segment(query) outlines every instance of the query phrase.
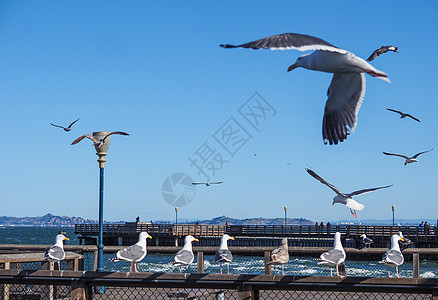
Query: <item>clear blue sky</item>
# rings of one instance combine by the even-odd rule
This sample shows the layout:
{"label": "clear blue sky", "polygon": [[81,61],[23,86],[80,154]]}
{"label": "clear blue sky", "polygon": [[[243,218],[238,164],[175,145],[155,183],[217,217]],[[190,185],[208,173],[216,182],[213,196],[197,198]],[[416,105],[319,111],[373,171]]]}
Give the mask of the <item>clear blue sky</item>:
{"label": "clear blue sky", "polygon": [[[131,133],[129,137],[116,136],[112,138],[105,173],[105,220],[134,220],[138,214],[142,220],[174,219],[174,209],[164,201],[161,192],[163,181],[172,173],[183,172],[196,181],[205,180],[187,160],[206,142],[227,161],[211,180],[224,180],[223,184],[209,187],[197,186],[194,200],[179,210],[179,218],[210,218],[221,215],[240,218],[259,217],[283,217],[283,205],[289,206],[288,217],[302,217],[318,221],[349,219],[351,215],[345,206],[331,204],[334,193],[308,175],[304,169],[309,166],[329,182],[346,192],[364,188],[392,184],[392,188],[357,197],[365,206],[358,219],[388,219],[392,217],[391,205],[396,204],[396,218],[436,218],[438,149],[421,157],[419,163],[403,166],[403,159],[383,156],[382,151],[411,154],[437,147],[436,92],[438,5],[437,1],[365,2],[337,1],[264,1],[159,1],[0,1],[0,123],[2,130],[0,187],[1,215],[32,216],[48,213],[97,219],[98,197],[98,166],[94,149],[88,139],[73,147],[69,144],[78,136],[100,130],[121,130]],[[241,43],[284,32],[302,33],[316,36],[365,58],[382,45],[399,46],[399,54],[389,53],[374,60],[373,65],[389,75],[392,84],[367,76],[367,88],[356,131],[342,144],[335,146],[323,145],[321,127],[327,89],[332,75],[303,69],[285,72],[302,52],[219,48],[220,43]],[[253,137],[231,157],[212,136],[232,117]],[[257,132],[239,113],[239,109],[257,91],[277,112],[261,122]],[[385,106],[412,113],[423,121],[419,124],[386,111]],[[50,122],[67,125],[78,117],[82,118],[69,133],[50,126]]]}

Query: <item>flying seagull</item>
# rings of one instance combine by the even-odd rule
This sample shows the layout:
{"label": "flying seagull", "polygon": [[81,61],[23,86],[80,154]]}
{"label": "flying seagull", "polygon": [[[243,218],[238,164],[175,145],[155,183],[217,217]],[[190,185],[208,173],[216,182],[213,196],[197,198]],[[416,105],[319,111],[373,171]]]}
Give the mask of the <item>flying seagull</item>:
{"label": "flying seagull", "polygon": [[221,238],[221,240],[219,248],[216,252],[214,258],[215,262],[219,262],[220,266],[220,274],[222,274],[222,267],[224,263],[227,267],[227,274],[229,274],[229,264],[233,261],[233,257],[231,252],[228,248],[227,244],[228,240],[233,240],[235,239],[227,234],[224,234]]}
{"label": "flying seagull", "polygon": [[375,242],[370,238],[367,237],[366,234],[364,234],[360,236],[362,238],[362,242],[365,246],[366,249],[367,247],[370,248],[370,245]]}
{"label": "flying seagull", "polygon": [[68,127],[64,127],[59,125],[56,125],[52,123],[50,123],[52,126],[61,128],[65,129],[63,130],[67,132],[71,131],[71,129],[72,125],[76,123],[80,118],[78,118],[78,119],[71,123]]}
{"label": "flying seagull", "polygon": [[190,235],[187,235],[184,240],[184,245],[182,249],[178,251],[174,257],[174,261],[172,265],[180,267],[179,268],[181,274],[181,268],[182,266],[186,266],[188,272],[188,266],[193,262],[194,258],[194,256],[192,248],[192,242],[195,241],[199,242],[199,240]]}
{"label": "flying seagull", "polygon": [[124,135],[126,136],[130,134],[124,132],[118,131],[114,132],[112,132],[104,136],[102,139],[98,140],[91,135],[90,134],[86,134],[79,137],[72,142],[71,145],[74,145],[78,143],[84,139],[85,138],[87,138],[91,140],[97,148],[100,148],[104,143],[107,138],[112,135]]}
{"label": "flying seagull", "polygon": [[402,112],[394,109],[389,108],[385,108],[389,111],[390,111],[400,114],[400,118],[403,119],[401,118],[409,117],[418,122],[422,122],[417,118],[412,116],[412,115],[405,113]]}
{"label": "flying seagull", "polygon": [[327,182],[313,171],[307,168],[305,169],[310,175],[324,184],[334,191],[338,195],[333,198],[332,206],[336,203],[340,203],[345,205],[350,208],[351,214],[356,218],[358,218],[356,210],[362,211],[364,207],[364,205],[356,201],[351,197],[374,191],[380,189],[391,187],[392,185],[385,186],[373,188],[359,190],[351,192],[346,194],[341,192],[334,186]]}
{"label": "flying seagull", "polygon": [[118,251],[115,258],[109,259],[112,261],[127,261],[131,263],[130,272],[138,272],[137,264],[139,260],[140,261],[146,256],[147,252],[146,246],[147,244],[146,239],[148,238],[153,239],[147,232],[141,232],[137,243],[133,245]]}
{"label": "flying seagull", "polygon": [[373,52],[367,60],[368,61],[372,61],[378,57],[379,56],[389,51],[392,51],[398,53],[398,47],[390,46],[383,46]]}
{"label": "flying seagull", "polygon": [[402,253],[401,253],[398,241],[400,241],[404,242],[404,239],[402,238],[398,235],[395,234],[391,236],[391,247],[383,256],[381,263],[385,264],[388,268],[388,277],[392,277],[390,275],[389,267],[395,267],[396,269],[396,275],[399,279],[400,278],[398,270],[398,266],[402,265],[404,262],[404,258]]}
{"label": "flying seagull", "polygon": [[60,261],[64,259],[65,257],[65,253],[63,247],[63,241],[66,240],[70,240],[62,234],[58,234],[56,237],[56,241],[54,245],[46,249],[45,256],[44,254],[44,259],[51,262],[58,262],[58,270],[60,270]]}
{"label": "flying seagull", "polygon": [[417,158],[421,155],[425,153],[427,153],[435,149],[433,147],[432,149],[418,153],[411,157],[406,156],[404,155],[391,153],[385,152],[383,152],[383,154],[391,156],[396,156],[400,157],[405,158],[405,162],[404,165],[406,165],[410,163],[418,162],[418,160]]}
{"label": "flying seagull", "polygon": [[270,261],[266,264],[271,265],[281,265],[282,271],[282,275],[284,275],[284,264],[286,264],[289,260],[288,243],[288,239],[286,238],[282,238],[280,246],[272,251],[270,257]]}
{"label": "flying seagull", "polygon": [[336,268],[337,276],[341,276],[339,274],[339,270],[338,266],[344,262],[346,257],[346,254],[343,248],[341,241],[341,234],[340,232],[336,232],[334,236],[334,244],[333,249],[327,252],[324,252],[320,257],[318,264],[321,264],[330,266],[330,276],[332,276],[332,267],[335,266]]}
{"label": "flying seagull", "polygon": [[222,184],[223,182],[224,181],[219,181],[217,182],[193,182],[192,185],[198,185],[203,184],[201,185],[211,186],[213,184]]}
{"label": "flying seagull", "polygon": [[307,69],[326,72],[334,74],[327,93],[328,97],[325,107],[322,130],[324,143],[336,144],[344,141],[357,124],[357,116],[365,94],[365,73],[383,80],[390,82],[386,73],[378,70],[362,59],[352,53],[337,47],[319,38],[307,35],[292,33],[286,33],[267,37],[248,43],[237,45],[224,44],[219,46],[226,48],[233,48],[240,47],[244,48],[277,50],[294,49],[301,51],[316,50],[313,52],[299,57],[294,64],[289,67],[288,72],[298,67],[302,67]]}

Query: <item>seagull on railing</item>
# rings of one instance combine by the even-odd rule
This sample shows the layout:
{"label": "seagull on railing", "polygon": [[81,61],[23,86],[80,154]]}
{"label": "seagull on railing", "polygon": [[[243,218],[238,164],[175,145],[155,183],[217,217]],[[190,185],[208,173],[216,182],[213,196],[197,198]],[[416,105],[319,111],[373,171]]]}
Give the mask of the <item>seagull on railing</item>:
{"label": "seagull on railing", "polygon": [[271,265],[281,265],[282,273],[283,276],[284,274],[284,264],[286,264],[289,260],[288,243],[288,239],[286,238],[282,238],[280,246],[272,251],[270,257],[270,261],[266,264]]}
{"label": "seagull on railing", "polygon": [[57,262],[58,264],[58,270],[62,270],[60,268],[60,261],[64,259],[65,257],[65,252],[63,248],[63,241],[66,240],[70,240],[62,234],[58,234],[56,237],[56,241],[54,245],[46,249],[45,256],[44,254],[44,259],[51,262]]}
{"label": "seagull on railing", "polygon": [[78,119],[71,123],[68,127],[64,127],[59,125],[56,125],[52,123],[50,123],[52,126],[64,129],[64,131],[68,132],[72,130],[71,129],[72,125],[76,123],[80,118],[78,118]]}
{"label": "seagull on railing", "polygon": [[341,276],[339,274],[339,268],[338,266],[344,262],[346,257],[346,254],[342,246],[341,239],[341,234],[340,232],[336,232],[334,236],[334,244],[333,249],[329,251],[322,254],[321,255],[318,264],[322,264],[330,266],[330,276],[332,276],[332,267],[335,266],[336,268],[337,276]]}
{"label": "seagull on railing", "polygon": [[366,249],[368,245],[368,248],[370,248],[370,245],[375,242],[370,238],[367,237],[366,234],[364,234],[360,236],[362,238],[362,242],[365,246]]}
{"label": "seagull on railing", "polygon": [[220,274],[222,274],[222,267],[224,263],[227,267],[227,274],[229,274],[229,265],[233,260],[233,256],[227,245],[228,240],[233,240],[235,239],[227,234],[224,234],[221,238],[219,249],[216,251],[214,260],[220,264]]}
{"label": "seagull on railing", "polygon": [[178,251],[174,257],[174,262],[172,262],[173,265],[179,267],[180,273],[182,272],[181,268],[182,266],[186,266],[188,272],[188,267],[194,260],[194,256],[192,248],[192,242],[195,241],[199,242],[199,240],[190,235],[187,235],[184,240],[184,245],[182,249]]}
{"label": "seagull on railing", "polygon": [[394,266],[396,270],[396,274],[397,278],[400,278],[398,270],[398,266],[402,265],[404,262],[404,258],[399,246],[398,241],[400,241],[404,242],[404,239],[399,236],[400,235],[395,234],[391,236],[391,247],[383,256],[381,263],[385,264],[388,268],[388,277],[391,277],[389,268]]}
{"label": "seagull on railing", "polygon": [[124,135],[126,136],[130,134],[124,132],[118,131],[115,132],[112,132],[106,135],[101,139],[99,140],[93,137],[92,135],[88,134],[83,135],[74,140],[71,144],[72,145],[74,145],[80,142],[85,138],[87,138],[91,140],[97,148],[100,148],[105,142],[105,141],[109,136],[114,135]]}
{"label": "seagull on railing", "polygon": [[131,264],[130,268],[130,272],[138,272],[138,268],[137,263],[145,257],[147,253],[147,243],[146,238],[153,239],[147,232],[141,232],[137,243],[133,245],[118,251],[115,258],[109,259],[112,261],[127,261]]}

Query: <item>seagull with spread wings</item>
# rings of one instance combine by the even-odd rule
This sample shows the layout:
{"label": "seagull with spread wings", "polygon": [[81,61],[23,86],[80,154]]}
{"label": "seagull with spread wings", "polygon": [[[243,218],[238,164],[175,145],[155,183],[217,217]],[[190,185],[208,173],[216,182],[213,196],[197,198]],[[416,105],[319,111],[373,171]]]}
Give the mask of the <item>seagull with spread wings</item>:
{"label": "seagull with spread wings", "polygon": [[97,148],[100,148],[105,142],[105,141],[109,136],[114,135],[124,135],[126,136],[130,134],[124,132],[118,131],[114,132],[112,132],[106,135],[101,139],[99,140],[93,137],[92,135],[88,134],[83,135],[74,140],[71,144],[72,145],[74,145],[78,143],[84,139],[85,138],[87,138],[91,140]]}
{"label": "seagull with spread wings", "polygon": [[192,185],[198,185],[203,184],[201,185],[211,186],[213,184],[221,184],[224,182],[222,181],[218,181],[216,182],[193,182]]}
{"label": "seagull with spread wings", "polygon": [[409,117],[418,122],[422,122],[419,119],[407,113],[404,113],[400,111],[393,109],[389,108],[385,108],[389,111],[390,111],[400,114],[400,118],[402,119],[406,117]]}
{"label": "seagull with spread wings", "polygon": [[68,132],[72,130],[71,129],[72,125],[76,123],[80,118],[78,118],[78,119],[71,123],[68,127],[64,127],[59,125],[56,125],[52,123],[50,123],[52,126],[64,129],[64,131]]}
{"label": "seagull with spread wings", "polygon": [[358,218],[356,210],[360,211],[364,209],[364,205],[356,201],[351,197],[356,196],[370,192],[380,189],[391,187],[392,185],[385,186],[373,188],[365,189],[354,191],[350,193],[343,193],[336,188],[336,187],[331,184],[327,182],[313,171],[307,168],[306,167],[306,171],[313,177],[333,190],[337,195],[333,199],[332,206],[336,203],[340,203],[345,205],[350,208],[351,214],[356,218]]}
{"label": "seagull with spread wings", "polygon": [[383,46],[378,49],[375,50],[370,56],[367,60],[368,61],[372,61],[378,57],[379,56],[389,51],[395,52],[398,53],[398,47],[392,46]]}
{"label": "seagull with spread wings", "polygon": [[405,155],[391,153],[385,152],[382,153],[389,156],[396,156],[400,157],[405,158],[405,162],[404,165],[406,165],[410,163],[418,162],[418,160],[417,158],[421,155],[425,153],[427,153],[435,149],[433,147],[432,149],[418,153],[411,157],[409,157]]}
{"label": "seagull with spread wings", "polygon": [[344,141],[357,124],[357,116],[365,95],[365,73],[388,82],[390,82],[386,73],[376,69],[363,59],[346,50],[337,47],[317,37],[302,34],[290,33],[285,33],[267,37],[251,42],[238,45],[222,44],[221,47],[226,48],[240,48],[263,49],[280,50],[293,49],[301,51],[315,50],[314,52],[300,56],[288,69],[288,72],[296,68],[301,67],[312,70],[333,73],[333,77],[327,93],[328,97],[325,108],[322,127],[324,143],[337,144]]}

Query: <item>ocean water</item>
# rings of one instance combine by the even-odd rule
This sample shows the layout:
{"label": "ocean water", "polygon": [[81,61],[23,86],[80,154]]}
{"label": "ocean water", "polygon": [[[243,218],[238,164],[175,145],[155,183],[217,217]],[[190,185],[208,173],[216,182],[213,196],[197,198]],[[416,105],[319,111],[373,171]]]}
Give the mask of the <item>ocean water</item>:
{"label": "ocean water", "polygon": [[[74,228],[69,227],[61,228],[35,227],[0,227],[0,244],[40,244],[51,245],[59,231],[65,231],[68,238],[70,239],[67,244],[78,246],[79,242],[74,233]],[[291,256],[289,261],[284,267],[285,275],[310,276],[330,276],[330,268],[318,264],[318,261],[312,257],[305,257]],[[346,265],[346,276],[387,277],[387,267],[381,264],[377,261],[358,261],[348,260],[347,256]],[[139,271],[146,272],[179,272],[179,268],[172,266],[173,255],[169,254],[148,254],[138,265]],[[237,274],[264,274],[264,258],[252,256],[240,256],[234,255],[234,260],[230,266],[230,273]],[[432,261],[420,260],[420,277],[425,278],[438,278],[438,261]],[[108,253],[104,253],[104,270],[113,272],[116,271],[129,271],[129,263],[125,262],[113,262],[109,260],[116,254]],[[214,262],[214,256],[210,255],[204,255],[204,269],[205,273],[219,273],[219,264]],[[412,262],[405,262],[399,269],[400,277],[412,277]],[[92,253],[85,254],[84,268],[87,270],[93,270],[93,257]],[[189,268],[189,272],[196,273],[196,257],[194,262]],[[274,274],[281,274],[281,267],[276,266],[274,270]],[[394,276],[394,269],[391,269],[391,275]],[[226,272],[225,266],[223,271]]]}

